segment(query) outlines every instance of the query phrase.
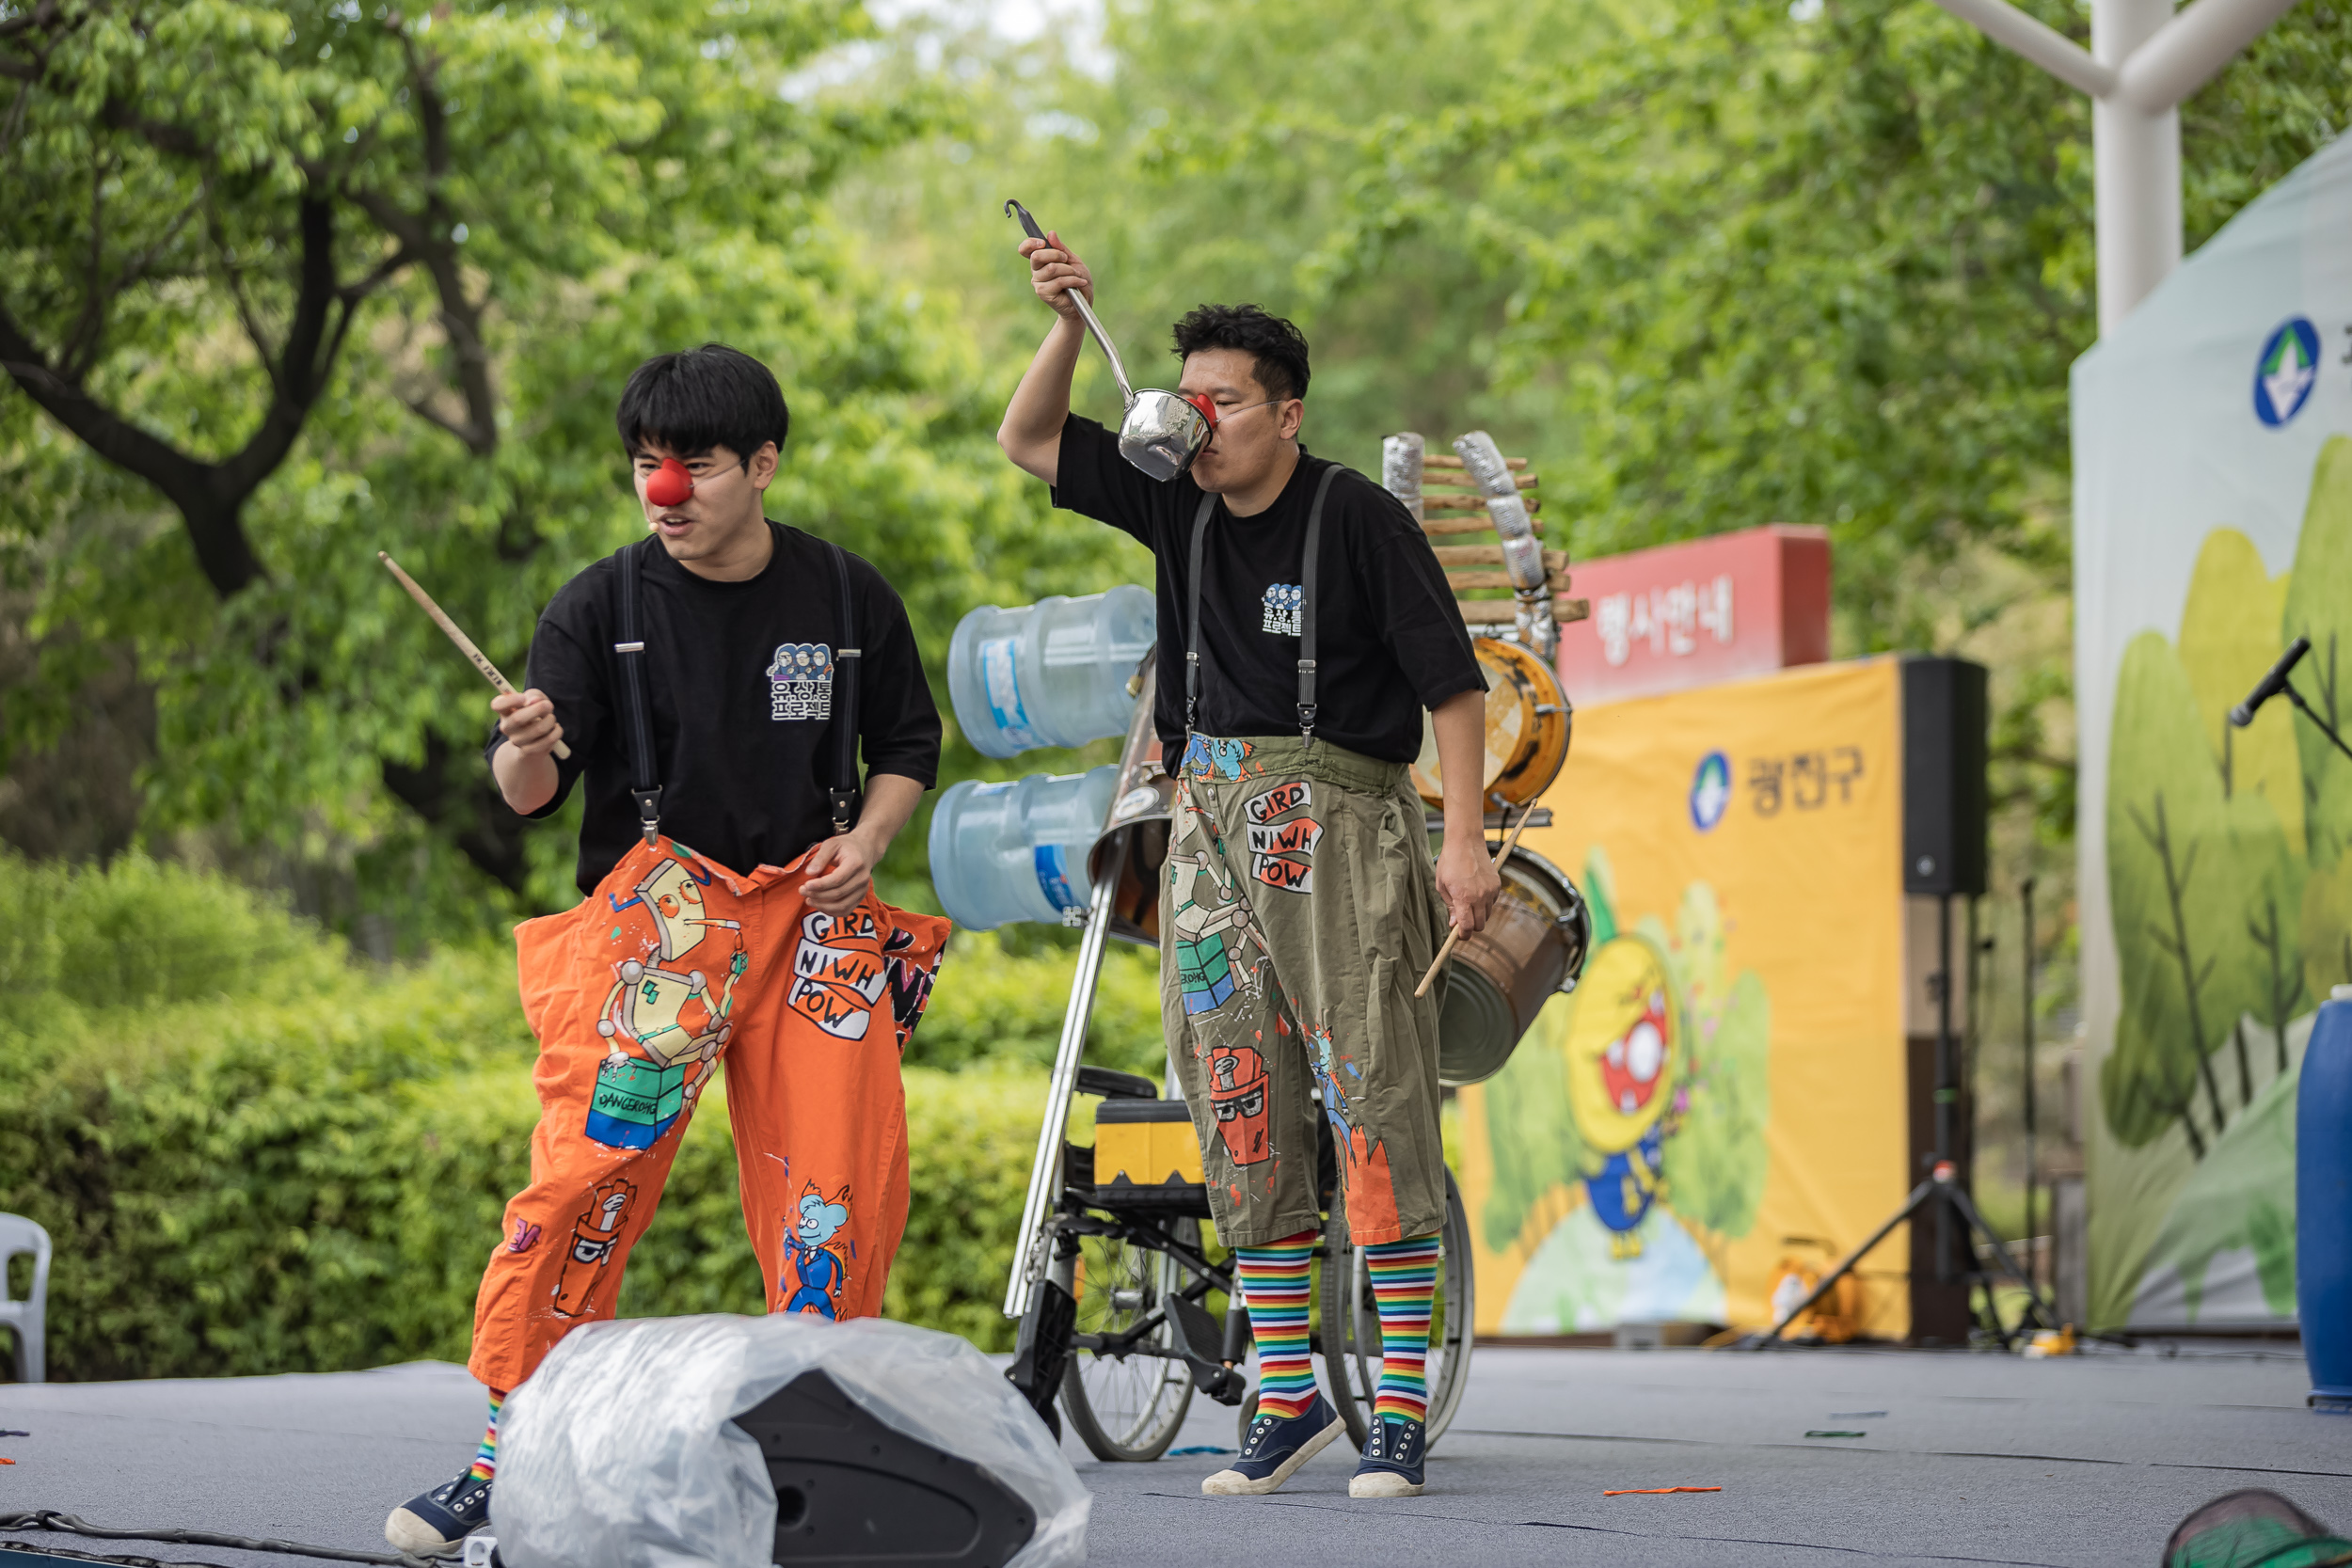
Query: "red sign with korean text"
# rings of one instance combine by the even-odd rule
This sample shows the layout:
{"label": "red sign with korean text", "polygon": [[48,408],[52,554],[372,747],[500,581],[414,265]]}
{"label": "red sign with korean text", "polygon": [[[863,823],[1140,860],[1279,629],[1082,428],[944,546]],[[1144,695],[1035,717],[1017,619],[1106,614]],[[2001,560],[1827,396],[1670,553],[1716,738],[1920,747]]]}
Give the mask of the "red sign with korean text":
{"label": "red sign with korean text", "polygon": [[1591,601],[1591,616],[1562,627],[1556,665],[1570,702],[1581,705],[1678,690],[1828,659],[1830,651],[1830,550],[1825,529],[1778,524],[1572,564],[1572,594]]}

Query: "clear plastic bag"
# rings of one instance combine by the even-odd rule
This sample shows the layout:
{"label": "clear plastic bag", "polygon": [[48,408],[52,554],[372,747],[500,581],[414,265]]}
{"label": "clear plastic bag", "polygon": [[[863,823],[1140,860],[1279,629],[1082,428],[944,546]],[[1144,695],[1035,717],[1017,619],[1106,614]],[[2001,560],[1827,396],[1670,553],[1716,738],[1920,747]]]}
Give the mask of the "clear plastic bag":
{"label": "clear plastic bag", "polygon": [[960,1337],[875,1319],[834,1324],[805,1316],[709,1316],[594,1323],[569,1334],[503,1406],[491,1516],[501,1560],[515,1568],[770,1568],[775,1543],[776,1497],[757,1444],[733,1420],[807,1370],[821,1369],[860,1406],[894,1430],[976,1464],[1030,1505],[1038,1528],[1007,1568],[1055,1568],[1082,1562],[1090,1497],[1046,1428],[990,1360]]}

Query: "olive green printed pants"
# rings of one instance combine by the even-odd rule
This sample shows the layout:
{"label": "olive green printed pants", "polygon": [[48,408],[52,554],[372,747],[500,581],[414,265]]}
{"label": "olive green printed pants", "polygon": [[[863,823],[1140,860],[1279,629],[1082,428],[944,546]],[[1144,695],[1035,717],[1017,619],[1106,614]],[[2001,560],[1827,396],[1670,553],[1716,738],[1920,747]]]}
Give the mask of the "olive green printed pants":
{"label": "olive green printed pants", "polygon": [[1441,989],[1418,1001],[1412,993],[1448,927],[1434,879],[1422,803],[1406,784],[1405,768],[1319,742],[1309,751],[1297,736],[1221,738],[1194,736],[1181,768],[1161,905],[1163,1015],[1167,1038],[1200,1143],[1211,1206],[1220,1240],[1228,1246],[1264,1244],[1318,1227],[1317,1117],[1329,1121],[1351,1239],[1362,1244],[1428,1235],[1441,1229],[1444,1209],[1437,1029]]}

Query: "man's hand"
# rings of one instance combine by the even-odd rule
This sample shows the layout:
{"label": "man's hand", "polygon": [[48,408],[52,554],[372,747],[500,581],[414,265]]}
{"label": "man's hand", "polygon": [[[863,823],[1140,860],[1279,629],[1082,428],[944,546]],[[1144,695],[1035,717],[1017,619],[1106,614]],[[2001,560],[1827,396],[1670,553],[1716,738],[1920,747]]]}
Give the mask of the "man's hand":
{"label": "man's hand", "polygon": [[534,689],[516,693],[500,693],[490,703],[505,742],[492,753],[492,771],[504,801],[519,815],[529,815],[544,806],[554,798],[561,781],[551,750],[563,736],[563,728],[555,718],[552,704],[542,691]]}
{"label": "man's hand", "polygon": [[1475,934],[1484,925],[1500,892],[1500,879],[1485,845],[1483,784],[1485,691],[1476,689],[1458,692],[1432,711],[1432,726],[1439,755],[1445,834],[1436,869],[1437,887],[1454,926],[1464,935]]}
{"label": "man's hand", "polygon": [[881,857],[881,849],[865,841],[860,829],[824,840],[811,852],[806,868],[809,878],[803,890],[806,901],[818,911],[837,916],[846,914],[862,903],[871,889],[871,872]]}
{"label": "man's hand", "polygon": [[1073,288],[1083,293],[1089,306],[1092,302],[1091,276],[1083,262],[1062,245],[1057,233],[1050,230],[1048,240],[1024,239],[1018,249],[1029,262],[1033,288],[1039,297],[1064,319],[1075,323],[1081,321],[1077,309],[1069,296]]}
{"label": "man's hand", "polygon": [[1486,849],[1483,831],[1472,838],[1448,832],[1436,865],[1436,882],[1454,927],[1466,936],[1478,932],[1486,923],[1501,892],[1501,878]]}
{"label": "man's hand", "polygon": [[540,690],[533,689],[522,691],[498,694],[490,702],[500,728],[509,747],[524,757],[548,754],[564,734],[561,724],[556,721],[551,701]]}
{"label": "man's hand", "polygon": [[803,895],[812,907],[837,917],[856,908],[871,891],[871,873],[919,804],[925,786],[914,779],[891,773],[868,774],[857,826],[849,832],[825,839],[811,851],[804,869],[809,879],[803,886]]}

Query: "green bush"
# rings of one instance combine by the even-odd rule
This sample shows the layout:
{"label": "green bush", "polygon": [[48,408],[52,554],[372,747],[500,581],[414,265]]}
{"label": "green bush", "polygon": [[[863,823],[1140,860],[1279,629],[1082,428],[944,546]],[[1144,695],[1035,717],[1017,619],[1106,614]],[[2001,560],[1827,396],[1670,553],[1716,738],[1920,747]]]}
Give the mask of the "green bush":
{"label": "green bush", "polygon": [[[420,1357],[464,1358],[481,1266],[499,1239],[502,1203],[527,1177],[533,1045],[520,1021],[509,952],[445,952],[416,967],[369,972],[270,901],[219,879],[128,859],[103,873],[12,863],[0,867],[37,892],[0,937],[0,1000],[15,1025],[0,1040],[0,1207],[43,1223],[57,1243],[48,1299],[51,1375],[68,1379],[325,1371]],[[938,1055],[965,1069],[907,1069],[913,1210],[885,1310],[1004,1349],[1011,1332],[998,1311],[1042,1101],[1036,1023],[1050,1053],[1070,962],[1047,958],[951,966],[917,1040],[944,1022]],[[724,1105],[711,1104],[687,1132],[660,1216],[638,1247],[620,1304],[627,1316],[760,1308],[760,1280],[743,1230]],[[1144,989],[1115,968],[1106,1012],[1133,1037],[1144,1018]]]}
{"label": "green bush", "polygon": [[[1051,1066],[1061,1030],[1074,971],[1074,953],[1062,951],[1018,957],[1006,953],[991,934],[960,934],[952,942],[929,1010],[906,1054],[908,1065],[956,1069],[979,1060],[1008,1060],[1045,1070]],[[1087,1060],[1159,1079],[1166,1070],[1155,954],[1121,943],[1107,952],[1090,1021]]]}

